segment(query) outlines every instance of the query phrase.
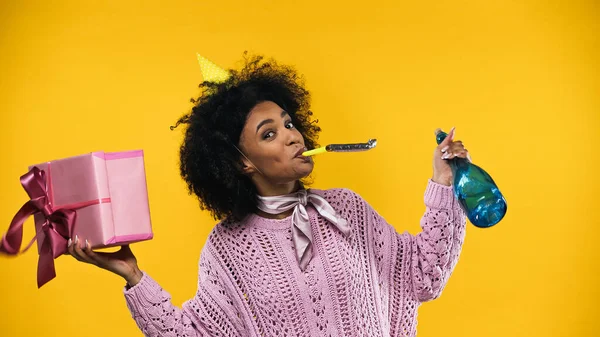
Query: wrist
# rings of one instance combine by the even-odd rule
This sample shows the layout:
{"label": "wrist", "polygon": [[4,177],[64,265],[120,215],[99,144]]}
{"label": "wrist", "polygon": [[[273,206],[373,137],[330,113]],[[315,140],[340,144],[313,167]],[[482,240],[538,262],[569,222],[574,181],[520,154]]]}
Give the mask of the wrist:
{"label": "wrist", "polygon": [[434,176],[430,179],[435,183],[447,186],[451,186],[452,184],[452,178],[450,177],[444,177]]}
{"label": "wrist", "polygon": [[143,277],[143,273],[136,265],[131,272],[124,276],[125,281],[126,281],[128,286],[130,287],[134,286],[138,283],[139,283],[142,277]]}

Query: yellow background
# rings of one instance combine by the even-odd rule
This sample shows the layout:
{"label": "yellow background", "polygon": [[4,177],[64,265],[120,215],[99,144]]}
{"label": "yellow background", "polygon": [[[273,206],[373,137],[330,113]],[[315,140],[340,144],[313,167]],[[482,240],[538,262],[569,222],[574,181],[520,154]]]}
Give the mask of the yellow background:
{"label": "yellow background", "polygon": [[[0,2],[0,221],[2,233],[26,198],[18,179],[30,164],[99,150],[112,151],[144,148],[155,240],[132,245],[141,266],[172,294],[176,306],[195,294],[198,255],[215,221],[198,209],[195,198],[188,196],[178,173],[178,149],[182,133],[168,128],[191,107],[189,99],[196,95],[200,79],[196,51],[224,67],[238,67],[244,50],[275,57],[283,63],[292,64],[305,76],[313,97],[313,107],[322,127],[321,144],[379,139],[378,148],[363,154],[327,154],[317,157],[314,188],[349,187],[362,195],[400,231],[418,233],[426,181],[430,177],[435,127],[457,127],[457,139],[463,140],[475,161],[492,175],[509,203],[507,217],[494,228],[482,230],[469,225],[461,259],[442,297],[419,308],[418,336],[590,336],[600,334],[599,312],[598,189],[600,106],[600,9],[597,1],[371,1],[367,2],[287,1],[4,1]],[[38,291],[36,287],[37,254],[33,250],[17,258],[0,258],[1,336],[141,336],[128,312],[121,292],[124,281],[107,272],[63,256],[56,261],[58,277]],[[32,221],[27,222],[26,238],[33,236]]]}

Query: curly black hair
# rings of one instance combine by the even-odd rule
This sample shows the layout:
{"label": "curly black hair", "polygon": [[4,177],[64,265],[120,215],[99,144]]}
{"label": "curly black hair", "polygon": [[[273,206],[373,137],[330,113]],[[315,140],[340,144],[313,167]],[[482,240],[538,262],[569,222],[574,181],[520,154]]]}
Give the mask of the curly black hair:
{"label": "curly black hair", "polygon": [[201,209],[209,211],[216,220],[228,218],[239,221],[257,209],[257,190],[250,178],[241,172],[241,155],[235,146],[239,146],[240,136],[248,115],[252,108],[260,102],[273,101],[288,112],[296,128],[303,135],[306,147],[310,149],[318,147],[317,141],[320,128],[311,117],[313,113],[310,109],[310,94],[305,88],[304,79],[293,67],[279,64],[273,59],[265,60],[264,56],[250,56],[244,52],[244,66],[240,71],[229,69],[230,76],[226,81],[219,83],[205,81],[200,84],[201,92],[200,97],[191,100],[194,105],[191,112],[181,117],[171,129],[181,124],[187,124],[184,140],[180,148],[180,174],[187,184],[190,196],[193,192],[199,199]]}

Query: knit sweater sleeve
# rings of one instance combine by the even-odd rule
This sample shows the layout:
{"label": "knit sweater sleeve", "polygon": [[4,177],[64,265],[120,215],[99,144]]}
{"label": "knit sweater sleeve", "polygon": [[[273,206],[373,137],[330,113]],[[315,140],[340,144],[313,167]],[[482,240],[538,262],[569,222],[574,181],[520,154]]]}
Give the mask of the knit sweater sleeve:
{"label": "knit sweater sleeve", "polygon": [[239,336],[244,327],[230,297],[230,291],[226,285],[213,254],[205,247],[201,256],[197,291],[194,297],[183,304],[181,308],[174,306],[171,301],[171,295],[167,292],[145,272],[139,283],[124,291],[127,306],[131,313],[133,318],[144,335],[150,337],[195,337],[218,336]]}
{"label": "knit sweater sleeve", "polygon": [[426,210],[420,221],[422,231],[415,236],[405,233],[397,239],[403,240],[407,247],[405,258],[410,262],[410,271],[412,288],[417,299],[422,302],[438,298],[448,281],[458,261],[465,235],[466,223],[466,216],[454,196],[452,187],[441,185],[429,180],[424,199]]}
{"label": "knit sweater sleeve", "polygon": [[426,209],[420,221],[421,230],[417,235],[412,235],[408,232],[400,233],[363,200],[367,218],[366,223],[370,224],[368,244],[371,248],[373,262],[386,299],[389,303],[392,312],[399,310],[393,306],[400,304],[408,297],[420,302],[429,301],[440,296],[458,260],[465,235],[466,217],[453,194],[452,187],[441,185],[429,180],[426,189],[424,198]]}
{"label": "knit sweater sleeve", "polygon": [[154,337],[163,336],[190,336],[203,336],[193,322],[194,318],[194,313],[178,308],[171,303],[171,295],[167,292],[154,280],[144,271],[143,276],[139,283],[132,287],[124,291],[127,305],[133,317],[144,336]]}

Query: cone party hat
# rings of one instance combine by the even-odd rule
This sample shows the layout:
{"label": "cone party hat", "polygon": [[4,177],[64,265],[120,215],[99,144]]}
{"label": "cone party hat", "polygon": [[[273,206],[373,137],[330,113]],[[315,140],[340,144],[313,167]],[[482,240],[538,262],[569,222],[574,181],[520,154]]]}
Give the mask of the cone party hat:
{"label": "cone party hat", "polygon": [[225,81],[229,78],[230,74],[225,70],[221,68],[215,64],[199,54],[197,56],[201,71],[203,80],[211,82],[220,83]]}

